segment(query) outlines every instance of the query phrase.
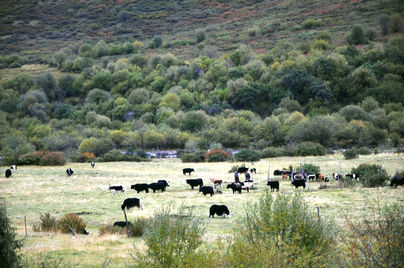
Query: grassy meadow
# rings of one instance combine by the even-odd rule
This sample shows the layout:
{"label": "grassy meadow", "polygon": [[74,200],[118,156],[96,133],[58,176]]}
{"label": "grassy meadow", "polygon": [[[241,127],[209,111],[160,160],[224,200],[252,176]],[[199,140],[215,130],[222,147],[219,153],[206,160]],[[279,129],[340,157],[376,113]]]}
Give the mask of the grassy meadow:
{"label": "grassy meadow", "polygon": [[[255,167],[258,172],[252,176],[256,183],[255,188],[248,193],[234,194],[223,186],[223,193],[204,197],[197,189],[193,190],[184,181],[188,178],[203,178],[205,186],[210,184],[209,178],[221,179],[226,182],[233,182],[233,173],[228,172],[233,165],[244,164],[240,162],[204,163],[183,163],[178,159],[156,159],[145,163],[129,162],[117,162],[99,163],[93,168],[87,163],[70,163],[63,167],[19,166],[10,179],[5,179],[3,174],[0,183],[0,195],[6,199],[7,212],[20,237],[24,237],[24,217],[26,217],[28,234],[24,241],[22,252],[27,261],[40,263],[44,259],[52,259],[63,266],[78,266],[86,267],[101,266],[108,258],[110,266],[117,267],[126,266],[132,263],[131,254],[134,246],[142,247],[141,238],[128,238],[123,235],[111,235],[99,236],[98,229],[100,225],[125,220],[120,206],[125,198],[140,197],[143,201],[144,210],[133,208],[127,212],[129,220],[138,216],[149,217],[158,209],[165,206],[171,206],[173,210],[182,205],[193,208],[194,214],[205,219],[207,228],[205,238],[210,243],[219,238],[228,236],[237,225],[237,221],[254,202],[268,189],[266,185],[268,167],[270,163],[272,174],[274,169],[280,169],[307,163],[319,165],[322,173],[329,177],[341,167],[343,173],[350,172],[351,168],[363,163],[372,163],[381,164],[391,176],[404,165],[404,154],[383,154],[362,156],[353,160],[344,160],[341,154],[318,157],[287,157],[266,159],[253,163],[244,163],[249,167]],[[320,190],[318,182],[309,183],[310,190],[296,189],[287,180],[281,181],[280,192],[272,195],[301,193],[313,208],[313,214],[319,206],[321,215],[333,218],[337,226],[342,230],[346,227],[345,217],[358,220],[363,215],[372,215],[378,205],[404,201],[404,188],[393,189],[387,186],[382,188],[363,188],[359,186],[349,189],[339,189],[332,178],[328,184],[328,189]],[[40,213],[47,213],[59,218],[67,213],[82,213],[81,217],[86,221],[90,235],[79,235],[77,239],[68,234],[32,232],[32,224],[39,221]],[[170,185],[164,193],[137,193],[129,188],[131,184],[146,182],[150,183],[161,179],[168,180]],[[223,219],[219,217],[208,219],[208,209],[213,204],[227,204],[233,217]],[[127,191],[123,194],[118,193],[114,195],[108,191],[108,185],[124,185]],[[186,167],[191,167],[195,169],[191,176],[182,175],[182,169]],[[68,177],[65,171],[68,166],[74,170],[74,176]],[[4,174],[5,166],[0,171]],[[245,179],[242,174],[239,179]]]}

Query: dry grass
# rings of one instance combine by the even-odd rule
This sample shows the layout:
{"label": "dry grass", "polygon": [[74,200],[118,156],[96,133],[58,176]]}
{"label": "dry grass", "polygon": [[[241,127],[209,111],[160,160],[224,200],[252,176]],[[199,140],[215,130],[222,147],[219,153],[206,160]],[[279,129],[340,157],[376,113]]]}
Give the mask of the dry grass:
{"label": "dry grass", "polygon": [[[233,179],[233,174],[228,172],[232,166],[240,163],[182,163],[177,159],[154,160],[146,163],[131,163],[127,162],[109,163],[97,163],[94,169],[88,164],[71,163],[63,167],[50,167],[20,166],[10,179],[0,179],[0,195],[6,198],[7,212],[20,235],[24,235],[24,215],[27,219],[28,234],[22,251],[24,255],[33,258],[38,258],[43,255],[60,258],[65,265],[100,266],[108,257],[112,266],[125,266],[131,262],[130,254],[134,244],[141,245],[141,240],[118,235],[98,236],[98,227],[102,224],[110,224],[124,219],[120,206],[126,197],[142,197],[144,210],[133,208],[127,213],[130,220],[138,216],[150,218],[157,209],[168,205],[175,208],[183,204],[194,209],[194,214],[207,220],[206,242],[213,241],[219,236],[229,235],[249,204],[257,201],[263,192],[268,189],[266,184],[268,164],[271,163],[271,173],[276,169],[304,163],[312,163],[320,166],[322,173],[328,176],[339,169],[339,163],[344,174],[361,163],[374,163],[381,164],[391,176],[404,165],[404,154],[390,154],[362,156],[358,159],[348,161],[343,159],[342,155],[338,154],[333,156],[265,159],[253,164],[245,162],[247,166],[257,168],[258,174],[252,174],[257,186],[250,193],[232,194],[230,190],[223,187],[223,194],[216,194],[212,197],[200,194],[197,189],[193,190],[184,182],[188,178],[203,178],[206,185],[210,183],[209,178],[217,178],[230,183]],[[332,179],[327,190],[319,190],[318,182],[310,183],[310,190],[294,189],[289,181],[281,181],[280,192],[272,195],[301,193],[314,209],[319,206],[322,215],[332,217],[342,230],[346,227],[345,216],[355,219],[365,214],[372,214],[375,206],[387,203],[404,201],[404,188],[393,189],[389,187],[374,189],[357,187],[352,189],[338,189],[336,184]],[[40,213],[47,212],[58,218],[67,213],[90,212],[81,216],[87,223],[88,236],[81,235],[77,238],[62,234],[32,232],[32,224],[38,221]],[[161,179],[168,180],[170,185],[165,193],[140,193],[130,190],[130,185],[143,182],[150,183]],[[208,219],[208,209],[213,204],[226,204],[232,213],[232,217],[224,219],[220,218]],[[122,184],[128,189],[125,194],[118,193],[114,195],[107,190],[109,185]],[[182,169],[186,167],[193,167],[196,171],[190,176],[183,176]],[[68,177],[65,172],[67,167],[74,169],[74,176]],[[3,167],[0,172],[5,172]]]}
{"label": "dry grass", "polygon": [[[58,69],[57,69],[53,67],[49,67],[49,65],[41,64],[28,64],[18,68],[10,68],[0,69],[0,78],[2,81],[6,81],[12,79],[21,74],[25,73],[35,77],[41,74],[48,73],[52,73],[55,77],[57,79],[61,76],[67,73],[61,73]],[[78,74],[69,73],[76,76]]]}

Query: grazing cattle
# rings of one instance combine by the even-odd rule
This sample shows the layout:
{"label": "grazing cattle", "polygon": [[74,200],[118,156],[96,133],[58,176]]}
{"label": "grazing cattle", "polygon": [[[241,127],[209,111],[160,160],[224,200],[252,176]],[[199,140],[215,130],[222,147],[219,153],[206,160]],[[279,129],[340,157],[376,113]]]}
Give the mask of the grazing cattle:
{"label": "grazing cattle", "polygon": [[214,195],[214,191],[212,186],[202,186],[199,188],[199,192],[200,192],[204,193],[202,194],[206,196],[208,194],[210,194],[212,196]]}
{"label": "grazing cattle", "polygon": [[[118,221],[114,223],[113,226],[117,226],[118,227],[123,228],[127,226],[126,222],[122,221]],[[131,224],[132,223],[128,221],[128,225],[130,226]]]}
{"label": "grazing cattle", "polygon": [[125,188],[121,185],[117,186],[112,186],[110,185],[108,189],[110,191],[115,191],[113,192],[120,191],[123,193],[125,192]]}
{"label": "grazing cattle", "polygon": [[303,176],[305,175],[299,174],[295,174],[293,179],[296,180],[305,180],[306,181],[305,177]]}
{"label": "grazing cattle", "polygon": [[314,181],[315,178],[316,180],[316,174],[309,174],[311,175],[307,175],[307,178],[310,182],[310,180]]}
{"label": "grazing cattle", "polygon": [[67,175],[70,176],[75,172],[70,168],[69,167],[66,171]]}
{"label": "grazing cattle", "polygon": [[185,176],[187,172],[190,176],[192,174],[190,173],[196,171],[192,168],[185,168],[183,169],[183,173]]}
{"label": "grazing cattle", "polygon": [[275,188],[279,193],[279,181],[267,181],[267,185],[271,187],[271,191],[274,191]]}
{"label": "grazing cattle", "polygon": [[399,186],[400,185],[404,185],[404,178],[402,177],[395,176],[392,180],[390,184],[390,186],[395,187]]}
{"label": "grazing cattle", "polygon": [[209,210],[209,219],[210,217],[214,218],[214,214],[219,215],[217,216],[222,216],[224,219],[226,214],[227,215],[230,216],[230,212],[227,206],[223,205],[212,205]]}
{"label": "grazing cattle", "polygon": [[145,191],[147,193],[149,192],[148,188],[149,188],[148,184],[144,183],[140,183],[142,184],[137,184],[131,185],[131,189],[134,189],[138,193],[142,191]]}
{"label": "grazing cattle", "polygon": [[11,165],[10,169],[16,170],[17,168],[17,166],[15,165]]}
{"label": "grazing cattle", "polygon": [[291,183],[296,187],[294,188],[297,188],[301,186],[302,186],[304,190],[306,188],[306,184],[305,180],[295,180]]}
{"label": "grazing cattle", "polygon": [[90,163],[92,168],[96,167],[95,166],[95,162],[91,161],[93,162]]}
{"label": "grazing cattle", "polygon": [[235,192],[239,192],[241,194],[242,187],[245,185],[241,183],[230,183],[232,184],[228,184],[227,187],[228,188],[232,189],[234,195]]}
{"label": "grazing cattle", "polygon": [[199,187],[203,186],[203,182],[202,178],[198,178],[196,179],[187,179],[186,181],[187,185],[188,183],[191,187],[193,191],[194,187],[199,186]]}
{"label": "grazing cattle", "polygon": [[251,168],[250,171],[251,173],[255,173],[256,175],[256,168]]}
{"label": "grazing cattle", "polygon": [[337,182],[341,177],[341,173],[340,175],[337,171],[337,173],[333,173],[333,177]]}
{"label": "grazing cattle", "polygon": [[214,188],[218,187],[216,186],[222,187],[222,183],[223,181],[219,179],[210,179],[214,185]]}
{"label": "grazing cattle", "polygon": [[8,178],[13,175],[12,174],[12,173],[10,169],[6,169],[5,173],[5,177]]}
{"label": "grazing cattle", "polygon": [[275,176],[279,176],[283,175],[282,171],[280,170],[274,170],[273,176],[274,175]]}
{"label": "grazing cattle", "polygon": [[239,167],[237,170],[238,173],[246,173],[248,171],[248,167]]}
{"label": "grazing cattle", "polygon": [[154,193],[158,190],[161,190],[163,192],[165,191],[167,186],[169,186],[167,182],[164,180],[159,180],[158,182],[149,184],[148,187],[149,188],[153,190],[153,194]]}
{"label": "grazing cattle", "polygon": [[138,207],[142,209],[143,209],[142,203],[140,198],[129,198],[125,199],[121,207],[123,211],[125,208],[129,210],[132,207]]}

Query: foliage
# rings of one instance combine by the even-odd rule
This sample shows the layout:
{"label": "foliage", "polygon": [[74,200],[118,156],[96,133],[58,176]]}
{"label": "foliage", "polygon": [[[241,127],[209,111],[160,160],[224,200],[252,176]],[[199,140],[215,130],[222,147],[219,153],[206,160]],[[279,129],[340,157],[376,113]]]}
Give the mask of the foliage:
{"label": "foliage", "polygon": [[61,152],[60,152],[38,151],[37,152],[29,153],[23,155],[18,158],[18,165],[35,165],[50,166],[54,166],[63,165],[67,162]]}
{"label": "foliage", "polygon": [[386,35],[389,31],[390,30],[391,20],[390,16],[389,16],[385,14],[381,14],[378,19],[378,23],[380,27],[382,35]]}
{"label": "foliage", "polygon": [[[233,241],[230,246],[229,253],[226,260],[230,266],[239,265],[248,267],[253,266],[277,267],[286,266],[297,266],[301,267],[315,265],[329,265],[333,260],[333,256],[336,256],[335,247],[336,239],[331,222],[325,218],[319,217],[314,217],[310,208],[300,195],[290,196],[281,194],[276,200],[268,192],[260,199],[259,203],[251,205],[247,212],[241,221],[238,228],[235,232]],[[289,253],[293,251],[293,258]]]}
{"label": "foliage", "polygon": [[73,229],[75,233],[80,234],[86,234],[86,230],[85,229],[87,225],[81,217],[75,214],[65,214],[64,216],[57,221],[58,230],[63,233],[71,233],[70,227],[71,228]]}
{"label": "foliage", "polygon": [[253,150],[249,149],[243,149],[234,155],[235,160],[240,161],[248,161],[252,162],[255,161],[259,161],[261,157],[259,153]]}
{"label": "foliage", "polygon": [[343,153],[344,157],[345,160],[349,160],[353,159],[358,158],[359,153],[357,149],[353,148],[354,149],[349,149],[344,151]]}
{"label": "foliage", "polygon": [[205,155],[205,161],[210,162],[221,162],[225,161],[229,159],[229,155],[226,151],[215,149],[217,150],[212,150],[208,151]]}
{"label": "foliage", "polygon": [[265,148],[261,153],[261,158],[274,158],[278,157],[283,156],[285,155],[283,149],[279,147],[267,147],[269,148]]}
{"label": "foliage", "polygon": [[126,228],[127,227],[123,228],[117,226],[109,225],[100,225],[98,229],[99,233],[100,236],[112,234],[121,234],[125,233]]}
{"label": "foliage", "polygon": [[182,153],[180,156],[181,161],[184,162],[204,162],[205,160],[205,156],[206,152],[204,151],[197,151],[199,152],[187,153]]}
{"label": "foliage", "polygon": [[177,214],[173,215],[169,208],[164,208],[157,212],[150,220],[143,236],[143,239],[147,247],[146,249],[136,249],[133,258],[137,266],[143,267],[148,266],[176,267],[181,266],[194,257],[198,248],[202,245],[202,238],[205,228],[202,220],[193,216],[192,211],[181,206]]}
{"label": "foliage", "polygon": [[354,222],[348,218],[346,219],[349,227],[352,238],[348,243],[350,262],[350,266],[361,267],[374,267],[378,266],[397,267],[404,263],[404,258],[402,253],[404,250],[404,214],[403,207],[399,204],[391,204],[377,209],[375,217],[365,216],[362,221],[358,223]]}
{"label": "foliage", "polygon": [[33,228],[34,231],[39,232],[56,232],[58,227],[56,218],[50,215],[50,213],[46,213],[44,214],[40,214],[40,222],[38,223],[34,223]]}
{"label": "foliage", "polygon": [[297,155],[302,156],[310,156],[325,155],[325,149],[321,144],[312,142],[301,142],[301,143],[297,145],[296,151]]}
{"label": "foliage", "polygon": [[360,177],[359,178],[360,182],[362,182],[365,187],[377,187],[385,185],[389,178],[385,169],[384,169],[380,166],[376,164],[361,164],[357,167],[352,169],[351,173],[355,174]]}
{"label": "foliage", "polygon": [[348,38],[348,42],[355,45],[362,44],[365,42],[365,38],[363,30],[361,25],[354,25],[354,28],[353,26],[352,31]]}
{"label": "foliage", "polygon": [[320,173],[320,167],[317,165],[311,164],[305,163],[307,164],[302,164],[298,167],[296,168],[296,172],[300,172],[303,170],[305,171],[303,172],[309,175],[311,174],[315,174]]}
{"label": "foliage", "polygon": [[11,222],[6,213],[6,209],[5,204],[3,199],[0,199],[0,250],[0,262],[2,265],[2,267],[20,267],[20,261],[21,263],[20,257],[17,253],[18,249],[22,248],[22,241],[17,239],[16,236],[15,229],[11,226]]}

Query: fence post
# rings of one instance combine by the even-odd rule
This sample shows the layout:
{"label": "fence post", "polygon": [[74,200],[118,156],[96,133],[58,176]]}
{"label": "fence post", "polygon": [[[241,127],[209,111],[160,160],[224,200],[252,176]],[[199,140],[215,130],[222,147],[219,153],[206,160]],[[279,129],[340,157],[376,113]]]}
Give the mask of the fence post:
{"label": "fence post", "polygon": [[320,207],[317,207],[317,216],[320,217]]}
{"label": "fence post", "polygon": [[128,239],[130,236],[130,231],[128,222],[127,217],[125,210],[123,210],[125,218],[127,231]]}
{"label": "fence post", "polygon": [[25,232],[25,236],[27,236],[27,227],[26,220],[26,216],[24,216]]}

